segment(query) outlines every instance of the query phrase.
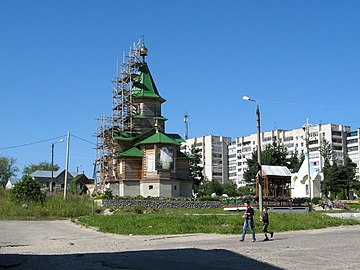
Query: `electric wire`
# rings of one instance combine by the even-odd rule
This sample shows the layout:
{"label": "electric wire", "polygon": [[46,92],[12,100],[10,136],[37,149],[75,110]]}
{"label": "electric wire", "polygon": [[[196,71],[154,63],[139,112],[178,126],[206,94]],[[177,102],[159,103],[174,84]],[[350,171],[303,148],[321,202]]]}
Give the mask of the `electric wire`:
{"label": "electric wire", "polygon": [[72,134],[69,136],[71,136],[83,141],[93,145],[97,145],[96,144],[87,140]]}
{"label": "electric wire", "polygon": [[66,135],[64,135],[56,137],[43,140],[29,143],[17,145],[5,147],[1,147],[0,150],[4,150],[16,148],[24,147],[36,144],[38,144],[46,142],[51,141],[62,138],[66,137]]}

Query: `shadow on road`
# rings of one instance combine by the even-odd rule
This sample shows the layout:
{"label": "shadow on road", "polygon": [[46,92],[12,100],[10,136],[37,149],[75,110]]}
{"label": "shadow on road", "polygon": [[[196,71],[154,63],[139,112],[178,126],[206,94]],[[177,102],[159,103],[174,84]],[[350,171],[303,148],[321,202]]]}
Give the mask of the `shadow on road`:
{"label": "shadow on road", "polygon": [[65,254],[67,255],[38,255],[16,254],[0,254],[0,269],[48,269],[52,270],[65,269],[115,269],[138,270],[152,269],[161,270],[181,270],[185,269],[190,270],[194,269],[199,270],[203,269],[210,270],[229,269],[227,270],[244,269],[282,269],[238,254],[233,252],[221,249],[211,250],[191,249],[150,250],[107,253]]}

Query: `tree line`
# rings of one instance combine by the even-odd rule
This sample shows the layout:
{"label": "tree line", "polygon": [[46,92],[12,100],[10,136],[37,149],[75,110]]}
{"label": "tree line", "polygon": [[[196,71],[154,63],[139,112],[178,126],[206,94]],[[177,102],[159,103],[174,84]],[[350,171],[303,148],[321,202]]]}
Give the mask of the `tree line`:
{"label": "tree line", "polygon": [[[324,167],[321,169],[324,174],[324,180],[321,187],[323,194],[332,198],[345,199],[350,199],[351,190],[359,196],[360,194],[360,182],[356,177],[356,165],[347,155],[342,162],[335,156],[334,151],[329,142],[323,138],[320,145],[320,154],[324,160]],[[201,162],[201,152],[193,145],[191,149],[190,172],[190,176],[193,181],[195,192],[207,195],[214,193],[218,195],[225,193],[231,196],[237,195],[250,194],[254,192],[255,179],[260,167],[258,163],[257,151],[255,150],[250,158],[246,160],[248,167],[244,174],[244,180],[248,183],[248,187],[245,187],[238,190],[235,183],[227,182],[221,184],[215,181],[209,181],[203,177]],[[293,173],[298,172],[305,159],[304,153],[300,153],[296,150],[289,155],[286,147],[275,142],[268,144],[261,152],[261,165],[285,166]]]}
{"label": "tree line", "polygon": [[[9,179],[16,177],[18,172],[19,172],[19,168],[16,165],[16,159],[9,157],[4,156],[0,156],[0,187],[5,187]],[[38,170],[52,171],[57,171],[60,167],[56,164],[52,165],[51,163],[44,161],[42,161],[37,164],[30,164],[24,167],[23,172],[22,170],[23,175],[29,175],[34,172]]]}
{"label": "tree line", "polygon": [[[320,145],[320,154],[324,160],[324,166],[322,170],[324,174],[324,180],[322,183],[322,194],[329,195],[333,198],[346,199],[350,199],[350,192],[353,191],[360,196],[360,183],[356,177],[356,165],[349,157],[345,157],[341,163],[336,157],[330,143],[323,138]],[[210,181],[204,178],[203,171],[201,164],[201,152],[192,144],[189,161],[190,165],[190,178],[193,182],[193,187],[195,192],[207,195],[214,193],[219,194],[225,193],[231,196],[236,195],[242,195],[247,192],[251,194],[254,190],[251,188],[254,184],[259,167],[257,155],[257,151],[253,152],[251,158],[246,160],[248,167],[244,174],[245,181],[249,183],[251,187],[246,187],[238,190],[235,183],[226,182],[225,184],[221,184],[215,181]],[[265,147],[261,152],[261,165],[286,166],[293,173],[298,171],[305,158],[304,153],[299,153],[296,149],[288,158],[288,150],[282,145],[274,142]],[[5,186],[9,179],[15,177],[19,170],[15,165],[17,161],[13,158],[0,156],[0,187]],[[29,175],[37,170],[58,171],[60,167],[55,163],[53,169],[51,163],[44,161],[37,164],[30,164],[24,167],[23,172],[24,175]]]}

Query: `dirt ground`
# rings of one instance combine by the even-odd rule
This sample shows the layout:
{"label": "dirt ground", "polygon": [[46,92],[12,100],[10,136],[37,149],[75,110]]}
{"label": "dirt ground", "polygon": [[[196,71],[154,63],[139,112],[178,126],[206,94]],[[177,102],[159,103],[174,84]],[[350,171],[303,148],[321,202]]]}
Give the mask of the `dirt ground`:
{"label": "dirt ground", "polygon": [[101,233],[93,229],[80,226],[66,220],[59,221],[0,221],[0,269],[128,269],[162,269],[205,269],[209,270],[216,269],[360,269],[359,245],[360,241],[360,226],[349,226],[316,230],[276,233],[272,241],[262,242],[263,236],[257,234],[257,241],[252,244],[250,235],[246,236],[245,242],[239,242],[240,235],[195,234],[158,236],[125,236]]}

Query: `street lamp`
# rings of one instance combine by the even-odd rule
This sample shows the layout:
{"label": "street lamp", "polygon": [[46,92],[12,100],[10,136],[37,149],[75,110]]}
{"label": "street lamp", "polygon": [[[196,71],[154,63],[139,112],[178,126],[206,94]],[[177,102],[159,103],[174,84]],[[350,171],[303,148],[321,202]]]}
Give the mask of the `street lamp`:
{"label": "street lamp", "polygon": [[56,143],[60,143],[65,141],[62,139],[56,142],[52,143],[52,154],[51,169],[51,173],[52,171],[51,175],[50,190],[51,193],[53,190],[53,181],[54,175],[53,177],[54,171],[54,146]]}
{"label": "street lamp", "polygon": [[259,199],[259,211],[261,212],[263,211],[263,207],[262,188],[262,178],[261,159],[261,149],[260,130],[260,111],[258,101],[250,98],[251,97],[245,96],[243,96],[243,100],[247,101],[251,101],[256,103],[256,109],[257,129],[257,150],[258,166],[258,170],[257,177],[258,181]]}
{"label": "street lamp", "polygon": [[76,171],[78,174],[79,170],[79,167],[83,166],[81,165],[83,164],[79,164],[77,167]]}

